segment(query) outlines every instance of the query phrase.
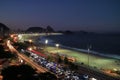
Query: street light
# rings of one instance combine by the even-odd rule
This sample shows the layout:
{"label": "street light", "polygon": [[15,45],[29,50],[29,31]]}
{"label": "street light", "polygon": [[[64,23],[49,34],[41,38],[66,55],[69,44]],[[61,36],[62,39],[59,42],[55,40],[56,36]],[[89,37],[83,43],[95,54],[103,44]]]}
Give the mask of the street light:
{"label": "street light", "polygon": [[59,46],[59,44],[56,44],[57,49]]}
{"label": "street light", "polygon": [[89,66],[89,54],[90,48],[88,48],[88,68]]}
{"label": "street light", "polygon": [[88,45],[88,68],[89,66],[89,59],[90,49],[92,48],[91,44],[89,47]]}
{"label": "street light", "polygon": [[47,47],[48,41],[49,40],[45,40],[45,49]]}
{"label": "street light", "polygon": [[55,44],[55,45],[57,48],[57,54],[58,52],[59,44]]}
{"label": "street light", "polygon": [[33,49],[31,47],[27,49],[31,51]]}
{"label": "street light", "polygon": [[22,35],[19,34],[18,37],[20,39],[22,39]]}
{"label": "street light", "polygon": [[29,42],[29,46],[32,46],[32,40],[30,38]]}
{"label": "street light", "polygon": [[22,38],[22,35],[19,34],[18,37],[21,38]]}
{"label": "street light", "polygon": [[48,40],[45,40],[45,44],[48,44]]}
{"label": "street light", "polygon": [[89,58],[90,50],[92,47],[90,46],[92,45],[88,46],[88,73],[89,71]]}
{"label": "street light", "polygon": [[30,38],[29,42],[32,43],[32,40]]}
{"label": "street light", "polygon": [[48,42],[48,40],[45,40],[45,49],[46,49]]}

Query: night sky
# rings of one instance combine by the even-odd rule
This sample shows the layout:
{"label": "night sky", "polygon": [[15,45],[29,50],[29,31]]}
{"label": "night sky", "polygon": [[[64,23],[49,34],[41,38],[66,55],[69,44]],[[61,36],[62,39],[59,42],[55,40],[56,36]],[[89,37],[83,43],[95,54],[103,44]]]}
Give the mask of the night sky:
{"label": "night sky", "polygon": [[48,24],[56,30],[72,30],[77,31],[82,30],[96,32],[120,32],[120,0],[0,0],[0,22],[6,24],[9,28],[14,29],[26,29],[29,27],[33,26],[46,27]]}

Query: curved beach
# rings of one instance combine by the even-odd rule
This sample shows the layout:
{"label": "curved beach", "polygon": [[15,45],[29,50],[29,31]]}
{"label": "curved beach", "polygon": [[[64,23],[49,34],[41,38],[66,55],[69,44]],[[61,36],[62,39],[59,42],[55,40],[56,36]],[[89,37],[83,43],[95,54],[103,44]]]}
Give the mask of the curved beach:
{"label": "curved beach", "polygon": [[[120,64],[120,60],[118,59],[113,58],[105,56],[94,54],[89,54],[89,66],[99,69],[106,70],[114,70],[115,69],[120,70],[120,66],[119,68]],[[77,63],[85,63],[83,64],[88,65],[88,54],[87,53],[74,50],[63,48],[59,47],[59,49],[58,49],[54,46],[48,46],[47,44],[46,50],[50,53],[58,53],[62,55],[66,55],[72,57],[74,57],[77,61]],[[38,38],[41,36],[34,36],[28,35],[30,36],[23,36],[26,40],[30,39],[34,39],[32,40],[36,42],[34,43],[40,44],[38,40]]]}

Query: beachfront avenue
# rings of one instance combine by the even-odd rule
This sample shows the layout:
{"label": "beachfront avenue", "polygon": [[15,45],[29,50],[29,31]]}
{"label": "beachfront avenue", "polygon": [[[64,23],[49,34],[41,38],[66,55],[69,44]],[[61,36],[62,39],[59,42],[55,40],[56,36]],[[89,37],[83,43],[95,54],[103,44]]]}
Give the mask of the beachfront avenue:
{"label": "beachfront avenue", "polygon": [[[35,54],[35,52],[31,52],[32,50],[33,49],[29,50],[23,50],[25,53],[26,51],[30,53],[30,55],[28,57],[36,63],[44,67],[50,71],[51,71],[56,74],[58,75],[63,74],[65,75],[65,78],[73,78],[76,80],[79,80],[81,73],[85,74],[83,77],[86,78],[88,78],[89,75],[89,77],[90,78],[94,77],[99,79],[106,80],[106,79],[113,80],[112,77],[110,77],[107,73],[106,74],[107,70],[119,69],[119,66],[117,64],[115,59],[99,56],[95,55],[91,55],[90,53],[89,58],[89,65],[87,68],[88,62],[88,55],[89,54],[80,52],[70,49],[62,48],[59,44],[59,48],[58,46],[53,46],[49,45],[49,41],[47,41],[47,44],[40,43],[43,44],[41,47],[39,42],[38,39],[41,35],[37,34],[21,34],[19,41],[21,42],[28,41],[31,39],[34,44],[36,47],[36,48],[41,50],[42,48],[44,49],[44,53],[47,55],[48,54],[53,55],[49,53],[59,53],[59,55],[63,55],[67,56],[71,59],[75,59],[75,63],[80,64],[80,69],[81,69],[83,70],[77,72],[77,73],[75,71],[67,70],[66,71],[60,67],[61,68],[57,67],[59,65],[57,64],[56,63],[47,61],[47,59],[45,57]],[[101,78],[97,75],[100,75],[104,77],[102,78]],[[53,34],[56,35],[62,35],[60,34]],[[111,64],[114,64],[110,66],[107,66]],[[90,65],[90,69],[88,68]],[[109,73],[110,75],[113,73]],[[78,73],[79,72],[80,74],[80,76]],[[104,74],[104,75],[102,74],[103,72]],[[87,74],[88,74],[87,76],[86,74]],[[79,75],[78,77],[77,75],[78,75]],[[63,79],[65,80],[67,79]],[[86,67],[83,67],[84,66]],[[71,75],[73,76],[70,76]]]}
{"label": "beachfront avenue", "polygon": [[[59,78],[64,74],[66,76],[62,77],[64,79],[62,80],[70,79],[75,80],[79,80],[79,76],[78,75],[80,74],[71,71],[69,70],[64,71],[64,68],[63,70],[62,66],[55,64],[57,63],[47,61],[44,55],[43,56],[38,54],[40,53],[35,51],[29,50],[25,50],[21,49],[21,52],[23,53],[20,53],[11,45],[9,39],[7,42],[7,45],[12,52],[17,54],[21,59],[28,63],[33,67],[37,69],[37,72],[42,73],[48,72],[48,70],[52,72],[51,73],[56,75],[58,79]],[[23,54],[28,53],[29,53],[29,56],[28,57]],[[73,75],[70,75],[71,74]]]}

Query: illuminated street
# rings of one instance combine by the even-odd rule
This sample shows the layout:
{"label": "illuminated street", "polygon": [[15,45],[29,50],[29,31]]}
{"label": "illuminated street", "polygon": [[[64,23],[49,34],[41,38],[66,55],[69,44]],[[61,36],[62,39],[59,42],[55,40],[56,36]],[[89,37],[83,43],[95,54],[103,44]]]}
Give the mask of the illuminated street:
{"label": "illuminated street", "polygon": [[[73,50],[60,48],[58,43],[57,45],[56,43],[55,47],[53,47],[48,45],[46,45],[50,42],[46,40],[45,43],[46,47],[45,47],[48,52],[48,54],[49,54],[53,55],[50,53],[59,53],[61,55],[66,55],[70,57],[74,57],[77,61],[79,63],[84,62],[86,66],[88,64],[87,60],[88,55],[81,52],[78,52]],[[114,63],[115,59],[111,59],[104,57],[92,55],[89,56],[90,60],[90,64],[89,65],[93,67],[92,69],[94,69],[94,66],[98,67],[96,68],[102,70],[102,68],[108,70],[106,69],[114,69],[114,67],[118,68],[119,70],[119,66],[115,63]],[[90,75],[95,77],[99,79],[100,77],[99,78],[100,74],[102,76],[101,79],[107,78],[106,79],[112,80],[112,77],[108,76],[110,77],[107,77],[107,74],[112,75],[114,74],[110,73],[107,73],[107,70],[104,75],[103,76],[103,72],[102,74],[99,70],[97,72],[90,69],[90,73],[88,73],[88,71],[89,70],[81,66],[80,69],[80,71],[78,72],[83,73],[87,73]],[[25,35],[22,37],[27,40],[32,39],[33,42],[34,40],[34,43],[37,43],[36,40],[38,38],[37,36],[35,40],[35,38],[33,39],[31,38],[35,36],[34,35],[30,36],[31,35],[27,36],[27,37],[28,38],[24,37],[25,36],[27,35],[23,34]],[[115,64],[112,66],[107,66],[105,65],[109,65],[109,64]],[[103,60],[102,62],[100,61]],[[104,66],[103,64],[104,62]],[[104,70],[103,71],[104,73]]]}
{"label": "illuminated street", "polygon": [[41,73],[46,72],[47,72],[47,69],[46,69],[35,63],[27,57],[24,55],[20,53],[11,45],[9,41],[8,40],[7,45],[11,51],[15,53],[22,59],[28,63],[36,69],[39,71],[37,72],[43,72]]}

